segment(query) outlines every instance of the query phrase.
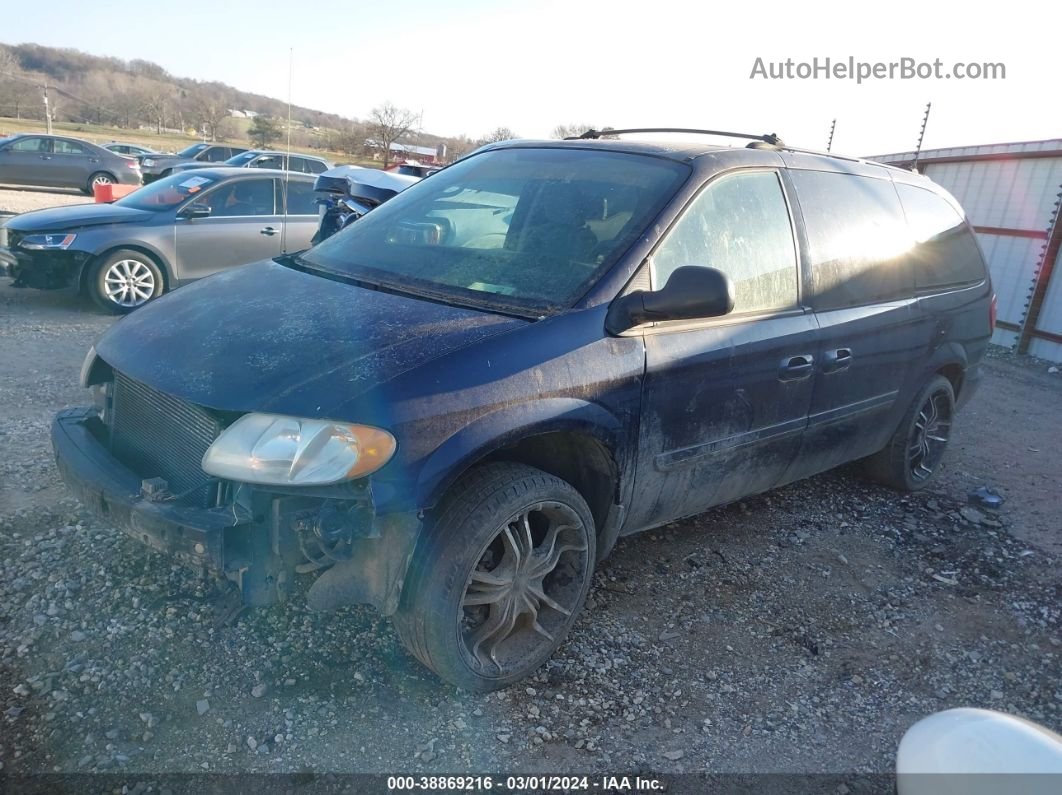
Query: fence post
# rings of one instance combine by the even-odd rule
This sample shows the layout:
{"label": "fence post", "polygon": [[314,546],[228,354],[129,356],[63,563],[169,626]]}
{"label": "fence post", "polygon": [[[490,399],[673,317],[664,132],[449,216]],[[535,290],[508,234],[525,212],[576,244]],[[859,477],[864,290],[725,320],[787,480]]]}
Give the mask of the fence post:
{"label": "fence post", "polygon": [[1034,272],[1032,284],[1015,350],[1019,354],[1026,354],[1033,338],[1044,299],[1053,274],[1054,264],[1062,247],[1062,223],[1060,223],[1060,205],[1062,205],[1062,185],[1060,185],[1060,191],[1056,198],[1048,230],[1048,236],[1041,250],[1039,262]]}

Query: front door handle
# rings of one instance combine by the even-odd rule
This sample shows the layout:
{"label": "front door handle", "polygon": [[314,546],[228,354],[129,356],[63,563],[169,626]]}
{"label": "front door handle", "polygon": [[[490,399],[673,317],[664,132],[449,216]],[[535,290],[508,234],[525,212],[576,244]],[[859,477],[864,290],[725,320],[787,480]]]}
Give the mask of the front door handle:
{"label": "front door handle", "polygon": [[279,230],[271,226],[268,226],[260,230],[260,234],[268,236],[272,236],[278,234]]}
{"label": "front door handle", "polygon": [[812,374],[814,363],[814,356],[810,355],[800,355],[788,357],[781,362],[778,378],[782,381],[793,381],[806,379]]}
{"label": "front door handle", "polygon": [[823,372],[829,373],[842,371],[848,369],[852,362],[853,358],[852,353],[850,348],[838,348],[838,349],[827,351],[824,356]]}

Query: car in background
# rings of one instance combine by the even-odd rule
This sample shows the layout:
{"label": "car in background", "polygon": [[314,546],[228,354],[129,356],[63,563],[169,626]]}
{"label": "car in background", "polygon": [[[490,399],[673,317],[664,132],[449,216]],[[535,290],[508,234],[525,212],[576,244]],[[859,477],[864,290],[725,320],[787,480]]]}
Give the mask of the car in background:
{"label": "car in background", "polygon": [[46,187],[76,188],[91,196],[94,186],[110,184],[140,185],[142,180],[138,163],[90,142],[63,136],[40,134],[20,134],[0,139],[0,183]]}
{"label": "car in background", "polygon": [[308,248],[319,223],[312,176],[275,171],[215,168],[168,176],[110,204],[73,205],[25,213],[9,219],[0,229],[0,268],[15,280],[13,286],[46,289],[72,287],[91,296],[101,307],[115,313],[126,313],[169,290],[223,269]]}
{"label": "car in background", "polygon": [[[235,167],[277,169],[299,173],[320,174],[334,167],[331,162],[321,157],[268,150],[248,150],[226,160],[224,165]],[[196,161],[177,165],[172,168],[173,173],[210,167],[211,163]]]}
{"label": "car in background", "polygon": [[101,144],[102,148],[123,156],[136,158],[143,155],[161,154],[155,150],[142,146],[134,144],[114,141],[109,143]]}
{"label": "car in background", "polygon": [[247,151],[246,147],[233,146],[225,144],[196,143],[174,154],[151,154],[139,156],[139,162],[145,184],[169,175],[174,167],[180,164],[197,162],[209,165],[220,165],[235,155]]}
{"label": "car in background", "polygon": [[435,165],[427,165],[412,161],[408,161],[402,163],[394,164],[385,169],[387,172],[416,177],[423,178],[439,170],[441,166]]}

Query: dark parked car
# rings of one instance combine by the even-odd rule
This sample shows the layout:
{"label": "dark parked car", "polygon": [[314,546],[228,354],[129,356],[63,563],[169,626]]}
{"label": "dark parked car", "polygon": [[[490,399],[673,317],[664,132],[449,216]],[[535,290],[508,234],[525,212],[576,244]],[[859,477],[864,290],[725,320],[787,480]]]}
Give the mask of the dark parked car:
{"label": "dark parked car", "polygon": [[[223,165],[235,167],[276,169],[309,174],[319,174],[334,167],[330,161],[320,157],[267,150],[248,150],[226,160]],[[173,166],[172,172],[178,172],[208,167],[213,164],[196,161]]]}
{"label": "dark parked car", "polygon": [[306,598],[314,609],[369,602],[393,619],[402,640],[424,664],[460,687],[487,691],[525,678],[548,659],[580,613],[594,568],[620,538],[859,459],[881,481],[904,490],[923,488],[938,471],[957,408],[973,393],[994,320],[993,294],[980,250],[958,204],[918,174],[863,161],[794,151],[767,135],[750,148],[611,140],[512,142],[490,146],[406,190],[310,251],[228,271],[163,299],[111,328],[88,354],[81,375],[97,406],[59,413],[51,429],[59,468],[83,502],[152,547],[230,578],[252,606],[288,597],[297,571],[316,576]]}
{"label": "dark parked car", "polygon": [[30,212],[10,218],[0,229],[0,264],[19,286],[53,289],[72,286],[92,296],[100,306],[117,313],[128,312],[171,289],[226,268],[307,248],[318,226],[318,214],[311,176],[216,167],[191,174],[176,174],[155,182],[111,204],[74,205]]}
{"label": "dark parked car", "polygon": [[247,148],[221,144],[196,143],[175,154],[153,154],[143,155],[138,158],[145,184],[169,175],[175,165],[187,163],[202,163],[215,166],[219,166],[235,155],[245,152]]}
{"label": "dark parked car", "polygon": [[49,187],[76,188],[91,196],[94,185],[113,184],[139,185],[142,181],[138,163],[87,141],[55,135],[21,134],[0,139],[0,183]]}
{"label": "dark parked car", "polygon": [[111,142],[100,145],[104,148],[110,151],[123,156],[136,158],[143,155],[161,154],[153,150],[143,146],[128,143],[118,142]]}
{"label": "dark parked car", "polygon": [[439,170],[441,166],[435,165],[427,165],[411,162],[392,165],[386,171],[402,175],[423,178],[432,174]]}

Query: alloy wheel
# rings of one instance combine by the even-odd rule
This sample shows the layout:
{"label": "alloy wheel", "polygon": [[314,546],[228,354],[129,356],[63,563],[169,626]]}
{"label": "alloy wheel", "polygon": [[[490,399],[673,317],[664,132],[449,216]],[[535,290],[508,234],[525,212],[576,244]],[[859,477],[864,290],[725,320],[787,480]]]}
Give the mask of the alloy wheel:
{"label": "alloy wheel", "polygon": [[114,180],[108,175],[104,174],[98,174],[93,177],[91,184],[94,185],[106,185],[113,184]]}
{"label": "alloy wheel", "polygon": [[503,675],[526,664],[527,660],[553,648],[555,641],[578,606],[583,587],[592,567],[585,523],[571,507],[557,502],[540,502],[526,508],[501,527],[481,553],[467,580],[461,606],[460,628],[463,650],[472,667],[488,675]]}
{"label": "alloy wheel", "polygon": [[109,300],[124,308],[132,308],[147,302],[156,292],[156,280],[151,270],[145,263],[131,259],[122,259],[112,264],[104,274],[105,291]]}
{"label": "alloy wheel", "polygon": [[928,479],[940,461],[949,438],[952,418],[951,402],[947,393],[941,389],[931,393],[920,408],[916,417],[908,449],[908,463],[912,478],[918,482]]}

